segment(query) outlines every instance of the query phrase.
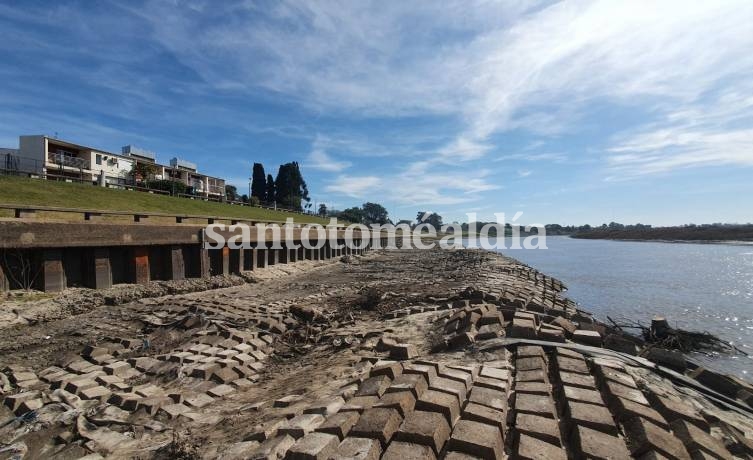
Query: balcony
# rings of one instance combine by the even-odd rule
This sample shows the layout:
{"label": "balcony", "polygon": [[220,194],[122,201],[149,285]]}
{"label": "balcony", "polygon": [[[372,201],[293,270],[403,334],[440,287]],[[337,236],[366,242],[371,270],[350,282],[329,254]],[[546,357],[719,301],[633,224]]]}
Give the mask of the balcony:
{"label": "balcony", "polygon": [[67,153],[56,153],[50,152],[47,159],[48,163],[52,163],[66,167],[70,167],[78,169],[90,169],[90,163],[86,159],[77,157]]}

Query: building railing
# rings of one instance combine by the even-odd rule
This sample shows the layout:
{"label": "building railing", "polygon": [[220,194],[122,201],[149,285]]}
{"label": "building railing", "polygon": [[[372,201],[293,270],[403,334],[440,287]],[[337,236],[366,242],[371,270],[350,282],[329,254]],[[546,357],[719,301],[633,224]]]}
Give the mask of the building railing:
{"label": "building railing", "polygon": [[72,167],[80,169],[89,169],[90,167],[89,161],[85,159],[69,155],[58,153],[54,153],[50,152],[52,153],[48,153],[48,161],[59,165]]}

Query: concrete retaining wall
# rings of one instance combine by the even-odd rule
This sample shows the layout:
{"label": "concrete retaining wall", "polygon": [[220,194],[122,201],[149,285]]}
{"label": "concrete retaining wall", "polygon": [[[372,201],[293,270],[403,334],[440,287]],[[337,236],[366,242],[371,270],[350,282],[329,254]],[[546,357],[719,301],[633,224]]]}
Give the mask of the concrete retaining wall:
{"label": "concrete retaining wall", "polygon": [[[331,247],[327,240],[320,249],[292,248],[272,248],[261,245],[246,249],[232,249],[226,246],[220,249],[203,249],[202,244],[202,226],[172,225],[128,225],[73,223],[42,223],[9,220],[0,222],[0,291],[30,287],[49,292],[61,291],[67,287],[110,288],[113,284],[128,283],[143,284],[153,280],[178,280],[186,278],[197,278],[262,269],[279,264],[295,263],[300,260],[326,260],[346,254],[360,254],[366,251],[347,248],[338,249]],[[300,229],[294,229],[294,242],[299,243]],[[353,241],[360,246],[360,239],[356,236]]]}

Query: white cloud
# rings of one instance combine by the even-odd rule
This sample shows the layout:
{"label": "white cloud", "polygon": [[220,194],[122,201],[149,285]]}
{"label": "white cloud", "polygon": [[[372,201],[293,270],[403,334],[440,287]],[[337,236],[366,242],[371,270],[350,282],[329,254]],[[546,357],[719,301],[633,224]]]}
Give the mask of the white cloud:
{"label": "white cloud", "polygon": [[376,189],[380,186],[381,181],[378,177],[372,176],[348,176],[340,175],[335,180],[325,187],[325,191],[353,198],[361,198],[374,196]]}
{"label": "white cloud", "polygon": [[351,166],[351,162],[345,161],[336,161],[323,150],[313,150],[309,155],[307,160],[304,164],[305,167],[331,172],[339,172]]}
{"label": "white cloud", "polygon": [[482,157],[494,147],[491,145],[473,141],[461,136],[449,145],[441,149],[438,153],[448,161],[464,161],[477,159]]}
{"label": "white cloud", "polygon": [[668,109],[663,118],[634,132],[617,136],[606,155],[607,164],[611,174],[606,180],[615,180],[656,173],[665,173],[674,169],[704,166],[734,165],[753,166],[753,112],[753,96],[748,92],[741,93],[736,89],[724,91],[713,97],[709,97],[702,103],[688,105],[673,111]]}
{"label": "white cloud", "polygon": [[532,173],[532,171],[528,170],[518,170],[517,173],[519,177],[524,178],[530,176]]}
{"label": "white cloud", "polygon": [[568,158],[567,154],[562,153],[542,152],[544,153],[525,152],[510,154],[501,154],[490,161],[495,162],[510,161],[519,160],[533,162],[542,161],[560,163],[566,162]]}
{"label": "white cloud", "polygon": [[353,177],[349,176],[339,176],[324,188],[328,192],[345,195],[353,198],[376,197],[386,203],[404,205],[450,205],[474,202],[479,200],[482,192],[499,189],[502,187],[489,181],[489,171],[482,169],[449,169],[443,164],[439,164],[439,171],[435,170],[429,162],[418,161],[406,165],[403,170],[393,174],[386,174],[378,178],[374,176]]}
{"label": "white cloud", "polygon": [[[590,115],[590,105],[594,102],[641,108],[659,101],[673,104],[676,109],[688,106],[722,82],[728,86],[748,77],[753,69],[753,36],[750,25],[753,1],[686,2],[678,1],[605,1],[559,2],[542,7],[540,2],[411,2],[404,4],[393,2],[278,2],[269,11],[249,4],[209,8],[197,1],[195,10],[176,10],[163,3],[153,3],[143,12],[136,12],[154,23],[153,34],[189,67],[214,86],[252,91],[262,88],[305,105],[315,113],[345,112],[359,117],[421,115],[439,115],[457,118],[452,140],[435,152],[446,161],[469,161],[481,159],[496,147],[491,139],[494,134],[517,129],[553,138],[578,127],[578,121]],[[707,140],[741,140],[742,133],[725,138],[719,130],[719,137],[703,136]],[[205,22],[209,10],[216,17],[233,17],[233,21]],[[733,153],[727,160],[739,163],[740,156]]]}

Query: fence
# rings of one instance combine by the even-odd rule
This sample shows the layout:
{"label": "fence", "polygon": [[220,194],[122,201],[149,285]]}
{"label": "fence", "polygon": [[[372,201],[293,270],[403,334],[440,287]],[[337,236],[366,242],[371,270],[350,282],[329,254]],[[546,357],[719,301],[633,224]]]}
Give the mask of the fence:
{"label": "fence", "polygon": [[[48,212],[78,214],[83,221],[98,221],[105,216],[130,216],[134,222],[145,223],[151,217],[169,218],[174,220],[176,224],[188,223],[187,220],[202,220],[209,224],[226,221],[232,224],[244,223],[250,225],[255,225],[259,223],[276,224],[285,224],[285,221],[280,221],[265,219],[254,219],[239,217],[230,217],[214,215],[200,215],[153,212],[118,211],[93,209],[71,208],[43,206],[33,206],[22,204],[0,204],[0,209],[13,210],[14,217],[20,219],[34,219],[38,212]],[[305,224],[295,223],[292,227],[300,227]],[[337,226],[345,228],[344,223]]]}

